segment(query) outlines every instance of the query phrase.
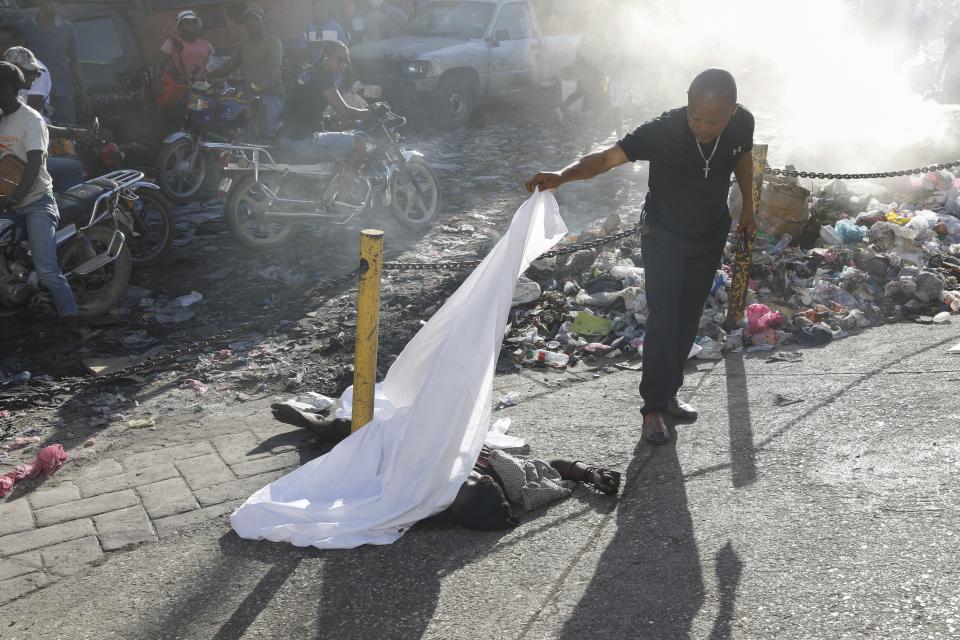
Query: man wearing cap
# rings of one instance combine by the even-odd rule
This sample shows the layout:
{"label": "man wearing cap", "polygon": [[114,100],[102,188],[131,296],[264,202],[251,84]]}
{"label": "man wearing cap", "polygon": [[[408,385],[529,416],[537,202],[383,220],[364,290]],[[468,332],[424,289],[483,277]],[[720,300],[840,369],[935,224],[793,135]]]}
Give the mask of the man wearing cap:
{"label": "man wearing cap", "polygon": [[58,0],[37,0],[38,11],[34,17],[25,21],[22,25],[22,31],[27,45],[39,59],[44,60],[49,67],[52,83],[51,103],[53,108],[53,121],[67,124],[77,123],[77,102],[89,113],[91,108],[84,88],[82,73],[77,55],[77,43],[73,24],[57,15]]}
{"label": "man wearing cap", "polygon": [[[12,63],[20,69],[24,77],[24,87],[20,92],[20,97],[23,102],[43,115],[38,105],[42,107],[43,103],[38,100],[37,83],[43,80],[46,74],[43,66],[29,49],[19,46],[7,48],[3,56],[4,61]],[[52,179],[54,192],[61,193],[83,182],[84,174],[83,166],[77,158],[47,156],[47,169]],[[48,124],[49,137],[75,139],[88,135],[86,130],[73,127],[58,127]],[[49,95],[50,87],[49,78],[47,78],[46,87],[39,90],[39,95]],[[32,98],[35,102],[31,103]]]}
{"label": "man wearing cap", "polygon": [[21,71],[13,64],[3,61],[0,65],[0,155],[12,155],[25,163],[21,179],[10,195],[0,197],[0,212],[15,211],[15,215],[22,217],[27,229],[32,259],[41,282],[51,294],[57,311],[66,328],[72,332],[78,332],[78,309],[74,295],[58,264],[55,234],[59,219],[59,212],[51,191],[51,178],[46,168],[47,147],[49,142],[47,126],[39,113],[21,102],[18,94],[25,82]]}
{"label": "man wearing cap", "polygon": [[52,84],[49,71],[35,56],[32,51],[22,46],[11,46],[5,49],[0,46],[3,51],[3,59],[19,67],[25,78],[25,88],[20,91],[20,96],[24,102],[46,117],[52,113],[49,100],[52,89]]}
{"label": "man wearing cap", "polygon": [[[183,10],[177,16],[176,29],[177,35],[167,38],[161,45],[161,58],[157,65],[154,77],[159,81],[167,73],[175,80],[178,85],[187,86],[193,82],[204,80],[207,75],[207,64],[211,56],[215,54],[215,49],[210,42],[200,37],[202,22],[197,14],[192,10]],[[185,112],[187,95],[184,91],[183,98],[176,104],[165,104],[162,109],[162,120],[167,128],[175,128],[183,118]],[[159,85],[155,87],[155,95],[160,96],[165,88]]]}
{"label": "man wearing cap", "polygon": [[283,45],[279,39],[266,31],[263,10],[257,7],[249,7],[244,12],[243,17],[248,36],[240,45],[239,49],[227,63],[209,74],[211,80],[224,79],[239,69],[252,89],[261,93],[261,104],[268,135],[278,130],[284,109],[286,93],[281,78],[281,72],[283,60]]}

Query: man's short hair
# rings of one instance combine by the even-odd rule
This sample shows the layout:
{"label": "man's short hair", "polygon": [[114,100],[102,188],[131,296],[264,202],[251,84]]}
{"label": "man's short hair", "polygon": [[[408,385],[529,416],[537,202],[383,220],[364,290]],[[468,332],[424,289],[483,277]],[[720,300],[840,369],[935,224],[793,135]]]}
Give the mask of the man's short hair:
{"label": "man's short hair", "polygon": [[715,95],[729,99],[734,105],[737,101],[737,84],[732,74],[724,69],[712,68],[699,73],[691,84],[687,95],[692,99],[711,95]]}
{"label": "man's short hair", "polygon": [[25,80],[22,71],[14,64],[4,61],[0,61],[0,87],[12,87],[19,91],[25,86]]}

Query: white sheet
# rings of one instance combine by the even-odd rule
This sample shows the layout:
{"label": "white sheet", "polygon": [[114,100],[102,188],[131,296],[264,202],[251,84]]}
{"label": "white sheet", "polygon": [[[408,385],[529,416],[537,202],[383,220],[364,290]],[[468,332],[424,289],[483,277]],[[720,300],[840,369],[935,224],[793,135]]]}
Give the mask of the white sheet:
{"label": "white sheet", "polygon": [[[273,540],[321,548],[350,548],[365,544],[390,544],[416,522],[442,511],[451,503],[476,460],[490,424],[493,375],[516,280],[537,256],[551,247],[567,232],[553,195],[537,193],[518,210],[506,235],[401,353],[378,388],[374,420],[321,457],[310,462],[253,494],[231,517],[232,528],[243,538]],[[352,388],[346,391],[340,402],[349,410]]]}

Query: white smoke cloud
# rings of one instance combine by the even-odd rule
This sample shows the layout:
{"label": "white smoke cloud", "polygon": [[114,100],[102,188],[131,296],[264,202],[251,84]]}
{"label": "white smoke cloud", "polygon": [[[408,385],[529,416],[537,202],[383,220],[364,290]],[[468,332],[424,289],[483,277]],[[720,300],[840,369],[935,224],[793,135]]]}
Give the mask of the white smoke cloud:
{"label": "white smoke cloud", "polygon": [[910,34],[909,10],[893,16],[883,28],[862,29],[864,17],[842,0],[724,0],[692,0],[652,3],[633,0],[601,0],[591,3],[583,45],[603,68],[640,99],[648,115],[662,109],[684,104],[686,89],[694,74],[707,67],[724,67],[735,73],[740,87],[740,100],[758,116],[757,141],[770,140],[773,162],[790,162],[813,170],[872,171],[900,168],[903,162],[927,163],[960,157],[953,138],[944,137],[951,110],[923,98],[911,89],[908,72],[911,54],[906,52]]}

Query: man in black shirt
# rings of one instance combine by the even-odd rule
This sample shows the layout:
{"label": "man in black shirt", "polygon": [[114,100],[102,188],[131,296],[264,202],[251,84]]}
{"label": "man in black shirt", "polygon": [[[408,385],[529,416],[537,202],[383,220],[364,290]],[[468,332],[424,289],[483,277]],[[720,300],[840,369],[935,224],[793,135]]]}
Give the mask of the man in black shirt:
{"label": "man in black shirt", "polygon": [[377,112],[373,109],[355,109],[346,104],[335,83],[335,76],[343,73],[350,65],[348,48],[338,41],[328,41],[322,50],[319,61],[311,68],[310,77],[306,82],[296,87],[287,103],[283,126],[277,144],[292,151],[308,162],[332,162],[348,155],[341,177],[340,194],[350,194],[358,170],[365,156],[366,142],[364,136],[348,132],[322,132],[324,111],[328,105],[347,121],[366,120]]}
{"label": "man in black shirt", "polygon": [[710,68],[696,77],[688,90],[688,106],[667,112],[636,129],[613,147],[584,157],[559,172],[539,173],[525,185],[530,189],[550,190],[574,180],[587,180],[628,162],[650,160],[649,189],[645,202],[641,244],[646,276],[646,293],[649,310],[644,347],[644,363],[640,392],[643,399],[643,437],[651,443],[662,444],[671,439],[663,415],[687,421],[696,420],[696,411],[675,397],[683,382],[683,368],[695,339],[705,301],[709,294],[732,222],[727,205],[730,175],[734,173],[745,202],[739,226],[752,234],[756,226],[752,194],[754,117],[737,102],[736,82],[730,72]]}

